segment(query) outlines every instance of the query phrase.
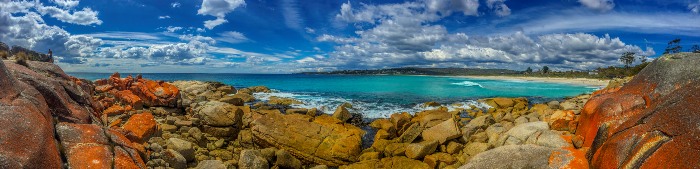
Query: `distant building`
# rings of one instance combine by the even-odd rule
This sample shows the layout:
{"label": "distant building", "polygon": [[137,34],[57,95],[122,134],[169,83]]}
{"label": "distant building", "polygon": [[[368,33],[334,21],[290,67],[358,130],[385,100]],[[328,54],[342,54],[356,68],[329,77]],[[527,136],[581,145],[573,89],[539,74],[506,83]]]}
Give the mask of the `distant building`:
{"label": "distant building", "polygon": [[599,73],[595,70],[591,71],[589,71],[588,74],[591,75],[598,75]]}

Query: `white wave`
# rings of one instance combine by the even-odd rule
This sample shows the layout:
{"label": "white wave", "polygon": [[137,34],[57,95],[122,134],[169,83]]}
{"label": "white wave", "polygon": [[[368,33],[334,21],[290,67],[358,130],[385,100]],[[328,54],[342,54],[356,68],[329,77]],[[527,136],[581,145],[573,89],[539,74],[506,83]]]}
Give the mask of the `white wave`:
{"label": "white wave", "polygon": [[[389,118],[391,114],[403,112],[407,112],[411,114],[425,110],[435,109],[437,107],[423,107],[421,103],[416,103],[416,105],[412,107],[403,106],[397,104],[387,103],[365,102],[349,99],[333,97],[326,97],[303,94],[279,92],[275,92],[273,93],[254,93],[255,97],[263,101],[268,101],[270,96],[293,98],[302,102],[302,104],[293,104],[292,107],[310,109],[315,108],[327,114],[332,114],[338,106],[344,103],[351,103],[354,108],[349,111],[356,113],[360,113],[366,118]],[[473,105],[481,109],[486,109],[491,108],[487,105],[473,100],[467,100],[460,102],[455,102],[459,104],[455,104],[443,105],[451,111],[458,109],[468,109]]]}
{"label": "white wave", "polygon": [[457,85],[466,86],[470,87],[468,86],[478,86],[483,88],[484,87],[480,84],[475,82],[469,81],[462,81],[464,82],[453,83],[451,84]]}

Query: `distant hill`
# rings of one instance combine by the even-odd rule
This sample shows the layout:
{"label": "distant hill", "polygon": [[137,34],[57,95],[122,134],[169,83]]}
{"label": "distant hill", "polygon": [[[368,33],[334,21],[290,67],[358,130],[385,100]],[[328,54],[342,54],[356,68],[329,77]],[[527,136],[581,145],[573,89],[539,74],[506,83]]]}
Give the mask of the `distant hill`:
{"label": "distant hill", "polygon": [[489,69],[467,68],[422,68],[407,67],[403,68],[380,69],[374,70],[345,70],[325,72],[303,72],[299,74],[331,74],[354,75],[385,75],[383,74],[392,75],[496,75],[521,74],[524,72],[520,71],[501,69]]}

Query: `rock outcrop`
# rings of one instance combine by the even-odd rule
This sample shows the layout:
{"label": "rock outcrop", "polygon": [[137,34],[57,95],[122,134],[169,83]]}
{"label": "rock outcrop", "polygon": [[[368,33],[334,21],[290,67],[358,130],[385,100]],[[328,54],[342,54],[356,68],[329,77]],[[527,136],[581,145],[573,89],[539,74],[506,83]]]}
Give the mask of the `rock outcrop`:
{"label": "rock outcrop", "polygon": [[[108,168],[145,168],[145,164],[141,158],[139,144],[134,144],[126,137],[124,132],[117,129],[107,129],[99,119],[97,115],[103,108],[93,100],[92,83],[68,76],[57,66],[51,63],[33,61],[29,60],[20,65],[10,61],[0,61],[0,123],[3,127],[0,131],[0,168],[60,168],[64,166],[71,168],[85,168],[89,167]],[[68,161],[62,161],[62,156]]]}
{"label": "rock outcrop", "polygon": [[583,110],[576,134],[583,137],[583,147],[591,147],[588,156],[593,168],[684,168],[697,165],[700,161],[700,132],[696,127],[700,120],[700,98],[700,67],[700,54],[680,53],[660,57],[644,69],[629,82],[621,87],[601,90],[586,104]]}
{"label": "rock outcrop", "polygon": [[277,111],[268,111],[264,112],[256,112],[255,119],[251,125],[253,134],[260,144],[273,146],[286,151],[298,157],[303,161],[331,166],[338,166],[348,164],[357,161],[361,150],[361,138],[364,134],[364,131],[354,126],[342,122],[328,115],[324,115],[313,118],[305,115],[293,114],[286,115],[282,114]]}
{"label": "rock outcrop", "polygon": [[469,163],[459,168],[462,169],[500,168],[570,168],[585,169],[589,167],[584,157],[584,153],[577,150],[552,148],[534,145],[509,145],[496,148],[492,150],[481,153],[471,158]]}
{"label": "rock outcrop", "polygon": [[[95,90],[99,93],[110,95],[114,97],[125,105],[128,105],[136,109],[140,109],[142,106],[155,107],[160,106],[175,107],[180,96],[180,91],[176,86],[162,81],[155,81],[141,78],[141,75],[134,78],[130,75],[122,79],[119,73],[115,73],[107,79],[97,80]],[[111,107],[113,102],[101,101],[101,103],[108,103],[104,107]]]}

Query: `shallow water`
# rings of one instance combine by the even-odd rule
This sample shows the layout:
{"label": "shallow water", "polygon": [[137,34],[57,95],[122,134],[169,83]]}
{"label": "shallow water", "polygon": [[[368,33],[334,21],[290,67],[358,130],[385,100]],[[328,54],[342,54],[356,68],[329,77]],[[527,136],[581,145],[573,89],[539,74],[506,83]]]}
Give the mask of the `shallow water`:
{"label": "shallow water", "polygon": [[[316,107],[325,112],[332,112],[335,107],[344,102],[351,102],[356,109],[366,117],[373,118],[386,117],[392,113],[405,111],[412,112],[424,109],[418,104],[430,101],[435,101],[445,104],[462,103],[462,106],[454,105],[449,108],[466,107],[473,105],[480,107],[487,107],[474,101],[479,98],[496,97],[527,97],[531,100],[546,100],[557,99],[592,92],[597,88],[580,85],[576,85],[510,80],[490,80],[453,77],[417,76],[365,75],[304,75],[300,74],[284,75],[256,74],[143,74],[144,78],[169,81],[184,80],[218,81],[238,88],[261,85],[266,86],[280,92],[267,94],[256,94],[256,98],[265,100],[270,96],[292,97],[306,103],[294,106],[308,108]],[[91,80],[109,77],[110,74],[100,73],[68,73],[74,76]]]}

